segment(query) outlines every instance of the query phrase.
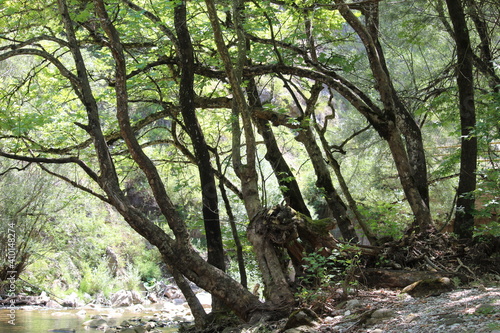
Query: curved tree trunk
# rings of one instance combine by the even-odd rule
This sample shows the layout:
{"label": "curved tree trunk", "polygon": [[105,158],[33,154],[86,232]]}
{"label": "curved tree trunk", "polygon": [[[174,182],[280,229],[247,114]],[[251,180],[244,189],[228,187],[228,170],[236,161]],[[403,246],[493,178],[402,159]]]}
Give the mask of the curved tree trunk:
{"label": "curved tree trunk", "polygon": [[350,208],[357,220],[360,226],[368,240],[371,244],[375,243],[377,239],[370,227],[366,222],[363,217],[359,211],[358,207],[356,202],[352,196],[348,186],[342,174],[341,170],[340,165],[333,155],[328,146],[328,144],[324,134],[326,128],[320,129],[319,125],[315,123],[315,129],[319,136],[322,144],[323,150],[325,153],[329,164],[334,171],[342,191],[348,203]]}
{"label": "curved tree trunk", "polygon": [[303,129],[302,129],[296,137],[296,140],[300,142],[304,145],[313,165],[317,179],[316,186],[324,191],[324,197],[336,220],[343,237],[347,241],[355,243],[359,242],[358,236],[357,236],[352,223],[349,218],[347,213],[347,209],[345,205],[335,189],[326,163],[316,142],[312,130],[308,127]]}
{"label": "curved tree trunk", "polygon": [[175,236],[175,241],[159,227],[150,221],[138,210],[130,204],[119,187],[119,182],[114,171],[114,165],[110,155],[100,126],[97,105],[91,92],[87,75],[74,33],[64,0],[59,0],[60,6],[74,58],[78,68],[79,81],[85,94],[79,94],[83,104],[87,106],[87,112],[89,119],[88,131],[94,140],[98,159],[101,169],[100,185],[108,197],[108,202],[114,206],[132,228],[157,248],[169,265],[176,269],[187,278],[220,299],[243,320],[250,320],[269,308],[261,303],[258,298],[222,271],[205,261],[190,245],[188,232],[173,203],[171,202],[156,168],[149,158],[145,155],[131,130],[128,112],[125,63],[123,53],[117,32],[110,21],[102,1],[94,0],[95,6],[103,27],[110,40],[110,45],[116,64],[116,77],[117,115],[122,135],[133,158],[145,174],[153,191],[153,195]]}

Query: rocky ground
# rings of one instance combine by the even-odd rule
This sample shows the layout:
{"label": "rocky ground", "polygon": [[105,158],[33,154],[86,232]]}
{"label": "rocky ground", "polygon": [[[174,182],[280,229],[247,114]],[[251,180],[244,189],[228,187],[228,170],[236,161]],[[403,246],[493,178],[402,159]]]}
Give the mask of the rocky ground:
{"label": "rocky ground", "polygon": [[347,301],[343,307],[333,310],[330,315],[323,318],[320,324],[314,329],[323,332],[382,332],[386,333],[393,332],[421,333],[426,332],[489,332],[500,333],[500,287],[480,288],[458,289],[435,296],[431,296],[423,298],[415,298],[397,291],[387,290],[359,291],[358,295]]}

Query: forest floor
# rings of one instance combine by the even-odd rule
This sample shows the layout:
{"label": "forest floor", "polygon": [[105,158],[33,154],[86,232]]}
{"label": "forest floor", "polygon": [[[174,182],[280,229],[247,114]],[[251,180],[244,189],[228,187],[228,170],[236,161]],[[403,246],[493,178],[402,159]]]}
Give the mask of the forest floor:
{"label": "forest floor", "polygon": [[347,301],[336,304],[330,304],[330,312],[323,313],[320,318],[307,324],[287,329],[287,319],[263,324],[247,325],[219,330],[225,333],[245,333],[268,332],[301,333],[326,332],[339,333],[401,333],[425,333],[429,332],[460,333],[466,332],[477,333],[500,333],[500,283],[496,286],[487,287],[480,285],[474,287],[458,288],[440,295],[421,298],[415,298],[398,290],[384,289],[360,290]]}
{"label": "forest floor", "polygon": [[[419,236],[385,245],[381,252],[389,266],[384,269],[375,269],[373,263],[367,267],[375,270],[364,286],[344,297],[342,290],[332,289],[329,293],[321,295],[315,300],[303,304],[302,313],[294,314],[298,319],[291,323],[293,315],[289,318],[274,322],[254,325],[246,325],[220,330],[224,333],[282,332],[287,333],[314,332],[337,332],[341,333],[358,332],[385,333],[394,332],[420,333],[435,332],[452,333],[465,332],[478,333],[485,332],[500,333],[500,238],[496,237],[466,244],[460,243],[448,235],[430,233],[423,237]],[[427,284],[430,280],[439,282],[435,285]],[[419,273],[430,274],[423,277]],[[413,289],[404,287],[412,285]]]}
{"label": "forest floor", "polygon": [[321,319],[316,329],[321,332],[406,332],[410,333],[437,332],[495,332],[500,333],[500,287],[488,287],[480,286],[476,288],[461,288],[435,296],[420,298],[415,298],[399,291],[386,289],[370,290],[361,290],[341,307],[334,310],[328,315]]}

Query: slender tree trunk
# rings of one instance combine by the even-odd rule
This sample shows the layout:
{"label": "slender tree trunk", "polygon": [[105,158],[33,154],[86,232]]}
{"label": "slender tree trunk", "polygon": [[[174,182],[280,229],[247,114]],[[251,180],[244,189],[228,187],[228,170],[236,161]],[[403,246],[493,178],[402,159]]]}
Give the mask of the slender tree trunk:
{"label": "slender tree trunk", "polygon": [[348,186],[342,174],[341,170],[340,165],[333,155],[330,150],[326,139],[324,133],[325,128],[321,129],[318,124],[315,124],[316,131],[320,137],[320,140],[330,166],[331,166],[334,171],[343,193],[348,203],[350,208],[355,216],[360,226],[368,240],[373,245],[377,240],[370,227],[366,222],[362,215],[358,210],[356,202],[352,196]]}
{"label": "slender tree trunk", "polygon": [[357,236],[352,223],[349,218],[347,213],[347,209],[334,187],[329,170],[321,153],[320,149],[317,145],[314,135],[310,127],[302,129],[296,137],[296,140],[300,142],[304,145],[313,165],[317,179],[316,186],[324,192],[324,197],[336,220],[343,237],[347,241],[355,243],[359,242],[358,236]]}
{"label": "slender tree trunk", "polygon": [[[278,181],[279,186],[286,203],[295,210],[308,217],[312,217],[302,195],[300,188],[294,175],[279,148],[276,139],[268,121],[254,116],[254,121],[259,132],[263,138],[267,151],[265,158],[269,162]],[[250,78],[247,87],[247,93],[249,97],[250,107],[263,108],[259,98],[256,84],[254,79]]]}
{"label": "slender tree trunk", "polygon": [[[244,5],[243,1],[239,0],[233,2],[233,16],[237,34],[238,58],[234,66],[223,37],[214,1],[206,0],[207,10],[214,34],[214,38],[219,55],[224,65],[225,70],[233,95],[233,122],[232,126],[233,142],[232,158],[235,171],[241,182],[243,199],[250,222],[247,231],[248,238],[253,246],[265,286],[266,298],[277,307],[289,308],[295,302],[284,273],[281,268],[280,261],[272,243],[256,230],[255,226],[262,210],[258,188],[258,178],[256,170],[256,144],[250,112],[242,87],[241,81],[243,67],[246,61],[246,39],[241,22]],[[246,164],[242,160],[240,151],[242,134],[239,121],[241,117],[246,150]]]}
{"label": "slender tree trunk", "polygon": [[[388,141],[400,179],[403,188],[420,230],[427,230],[432,224],[432,218],[430,212],[428,196],[426,162],[420,130],[417,125],[400,100],[393,86],[385,61],[383,51],[378,41],[378,3],[367,3],[363,10],[367,18],[367,24],[364,26],[343,0],[335,0],[339,7],[339,12],[357,33],[365,48],[375,82],[375,87],[380,95],[380,99],[383,104],[385,120],[384,124],[376,124],[374,120],[370,120],[371,116],[367,115],[370,121],[384,139]],[[402,133],[406,141],[406,146],[400,146]]]}
{"label": "slender tree trunk", "polygon": [[[188,304],[195,320],[195,326],[199,328],[203,328],[206,324],[207,315],[202,305],[192,289],[189,283],[181,273],[174,267],[170,266],[169,269],[177,285],[186,299],[186,301]],[[166,259],[165,262],[169,262]]]}
{"label": "slender tree trunk", "polygon": [[[219,185],[220,192],[224,203],[234,241],[235,243],[237,260],[238,264],[240,279],[240,283],[246,288],[248,288],[248,282],[245,265],[243,251],[243,247],[241,243],[236,224],[236,220],[228,197],[224,183],[221,179]],[[223,175],[222,165],[221,167],[220,159],[218,155],[215,156],[219,174]]]}
{"label": "slender tree trunk", "polygon": [[474,86],[472,53],[470,39],[464,12],[461,1],[455,0],[446,0],[450,17],[453,27],[455,40],[457,48],[457,82],[459,94],[459,102],[461,133],[461,157],[459,182],[457,192],[458,196],[455,216],[454,231],[460,238],[472,238],[474,223],[474,211],[475,199],[473,193],[476,187],[477,153],[477,139],[472,132],[476,125],[476,119],[474,97]]}
{"label": "slender tree trunk", "polygon": [[203,205],[202,209],[207,242],[208,258],[209,263],[223,270],[225,269],[224,255],[221,231],[219,218],[218,199],[215,179],[212,166],[210,160],[210,153],[206,143],[195,112],[195,97],[193,85],[194,83],[194,59],[193,48],[190,35],[187,27],[186,16],[186,6],[184,0],[175,7],[175,27],[177,32],[181,63],[181,79],[179,89],[179,101],[186,128],[193,144],[202,190],[202,199]]}
{"label": "slender tree trunk", "polygon": [[480,40],[479,50],[480,48],[480,56],[472,55],[474,63],[475,63],[477,68],[488,78],[490,87],[492,91],[498,93],[500,90],[500,78],[496,72],[491,49],[491,39],[488,35],[488,27],[476,0],[466,0],[465,2],[467,6],[467,12],[474,23],[475,28]]}
{"label": "slender tree trunk", "polygon": [[[95,100],[91,94],[84,96],[82,101],[84,105],[89,105],[87,112],[89,116],[95,123],[95,127],[89,127],[89,133],[94,139],[98,152],[98,160],[106,173],[102,173],[100,185],[106,193],[110,202],[125,219],[130,226],[157,248],[169,265],[176,269],[187,278],[209,292],[215,297],[224,300],[225,304],[244,320],[251,320],[267,309],[255,296],[221,270],[206,262],[191,246],[188,232],[173,203],[171,202],[156,168],[152,162],[142,150],[131,128],[128,113],[126,82],[125,59],[117,31],[111,23],[102,0],[93,0],[101,23],[109,39],[112,53],[115,60],[116,74],[117,115],[122,135],[133,158],[147,177],[154,196],[176,239],[173,239],[160,228],[149,220],[138,210],[130,204],[119,187],[118,178],[107,174],[115,168],[101,131],[98,116]],[[72,45],[75,51],[75,62],[84,65],[76,43]],[[88,82],[85,68],[82,67],[79,73],[82,82]],[[68,15],[67,34],[74,37],[71,22]],[[58,0],[63,4],[65,5],[64,0]],[[106,147],[102,153],[100,149]]]}

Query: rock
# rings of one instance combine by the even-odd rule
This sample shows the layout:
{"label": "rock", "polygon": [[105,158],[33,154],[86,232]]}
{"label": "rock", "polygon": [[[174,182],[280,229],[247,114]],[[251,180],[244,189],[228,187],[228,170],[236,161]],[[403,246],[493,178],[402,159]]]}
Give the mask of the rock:
{"label": "rock", "polygon": [[307,308],[301,308],[301,309],[294,311],[290,316],[284,328],[286,330],[292,328],[296,328],[300,326],[307,326],[312,327],[316,326],[319,319],[315,312]]}
{"label": "rock", "polygon": [[394,311],[390,309],[384,308],[374,310],[370,317],[366,322],[369,325],[374,325],[379,323],[387,319],[394,317],[395,315]]}
{"label": "rock", "polygon": [[158,303],[158,298],[156,294],[148,294],[148,297],[147,295],[148,300],[152,303]]}
{"label": "rock", "polygon": [[69,295],[61,302],[61,305],[64,307],[76,307],[83,306],[83,302],[79,299],[76,293],[73,293]]}
{"label": "rock", "polygon": [[108,324],[106,320],[102,318],[98,319],[94,319],[87,321],[83,323],[83,326],[87,326],[91,328],[102,330],[104,330],[107,328]]}
{"label": "rock", "polygon": [[82,317],[86,316],[86,311],[83,309],[79,311],[76,313],[77,316]]}
{"label": "rock", "polygon": [[180,298],[176,298],[171,301],[176,305],[181,305],[187,302],[184,299]]}
{"label": "rock", "polygon": [[350,310],[361,307],[361,302],[358,300],[354,299],[346,302],[345,308],[348,310]]}
{"label": "rock", "polygon": [[131,291],[121,290],[117,292],[111,297],[111,306],[114,307],[125,307],[130,306],[136,304],[142,304],[143,300],[141,296],[138,292],[134,291]]}
{"label": "rock", "polygon": [[376,310],[372,313],[371,318],[379,319],[380,318],[390,318],[394,316],[395,314],[393,310],[385,308],[381,308]]}
{"label": "rock", "polygon": [[414,297],[420,297],[437,296],[445,292],[451,291],[454,288],[453,283],[449,278],[445,277],[436,278],[421,280],[411,284],[403,289],[401,293],[406,293]]}
{"label": "rock", "polygon": [[284,333],[317,333],[318,331],[317,329],[307,326],[298,326],[300,327],[291,328],[284,331]]}
{"label": "rock", "polygon": [[63,307],[62,305],[57,302],[53,300],[49,300],[46,304],[47,309],[48,308],[59,309]]}
{"label": "rock", "polygon": [[44,290],[43,293],[42,291],[39,297],[39,300],[40,304],[44,304],[46,305],[50,300],[50,298]]}

